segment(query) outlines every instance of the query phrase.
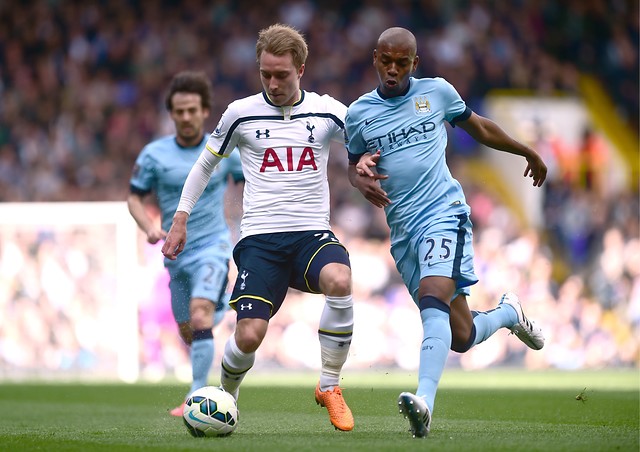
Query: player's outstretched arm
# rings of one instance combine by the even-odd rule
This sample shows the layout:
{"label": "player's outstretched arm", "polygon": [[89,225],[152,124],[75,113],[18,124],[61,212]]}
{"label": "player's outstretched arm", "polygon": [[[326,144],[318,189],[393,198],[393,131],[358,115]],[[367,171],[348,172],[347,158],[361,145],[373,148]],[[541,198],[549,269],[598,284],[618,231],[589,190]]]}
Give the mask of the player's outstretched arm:
{"label": "player's outstretched arm", "polygon": [[464,130],[477,141],[485,145],[494,149],[513,154],[523,156],[527,161],[527,166],[523,176],[533,178],[533,186],[540,186],[544,183],[547,173],[547,168],[542,159],[534,150],[512,138],[494,122],[489,119],[479,115],[473,112],[469,118],[456,124]]}

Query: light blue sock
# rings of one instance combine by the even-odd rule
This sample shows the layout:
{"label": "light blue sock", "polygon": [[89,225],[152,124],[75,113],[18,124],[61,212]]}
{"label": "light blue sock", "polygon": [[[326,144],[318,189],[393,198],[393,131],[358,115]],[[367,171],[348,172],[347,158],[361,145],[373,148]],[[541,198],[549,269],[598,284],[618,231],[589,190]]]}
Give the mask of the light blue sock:
{"label": "light blue sock", "polygon": [[501,305],[496,308],[489,311],[482,312],[478,311],[472,311],[472,315],[474,316],[473,322],[476,330],[476,335],[472,346],[474,346],[484,341],[494,334],[499,329],[505,327],[511,327],[517,322],[518,318],[517,314],[513,308],[508,305]]}
{"label": "light blue sock", "polygon": [[214,354],[214,344],[213,337],[210,330],[194,331],[194,339],[191,345],[191,350],[190,355],[192,367],[192,385],[189,393],[207,385],[209,372],[213,362]]}
{"label": "light blue sock", "polygon": [[424,398],[432,414],[438,385],[445,366],[452,339],[452,335],[449,322],[450,309],[446,304],[434,297],[425,297],[420,300],[421,314],[423,326],[423,340],[420,353],[419,377],[416,395]]}

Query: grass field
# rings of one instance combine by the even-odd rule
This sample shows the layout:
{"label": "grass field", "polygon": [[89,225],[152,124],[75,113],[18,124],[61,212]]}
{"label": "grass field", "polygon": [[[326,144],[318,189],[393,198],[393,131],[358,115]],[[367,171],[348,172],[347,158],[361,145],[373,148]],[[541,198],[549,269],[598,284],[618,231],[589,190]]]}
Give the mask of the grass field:
{"label": "grass field", "polygon": [[312,394],[317,376],[308,374],[279,376],[248,375],[240,397],[240,423],[235,433],[226,438],[192,438],[180,419],[170,417],[167,412],[183,395],[184,385],[143,385],[55,383],[0,383],[0,451],[295,451],[413,451],[417,448],[444,451],[640,451],[639,375],[637,370],[598,372],[542,372],[502,371],[464,372],[447,370],[438,394],[431,434],[425,439],[412,439],[407,424],[395,407],[398,392],[415,389],[415,375],[383,373],[345,374],[343,382],[345,396],[354,414],[356,426],[353,432],[338,432],[330,425],[326,411],[316,405]]}

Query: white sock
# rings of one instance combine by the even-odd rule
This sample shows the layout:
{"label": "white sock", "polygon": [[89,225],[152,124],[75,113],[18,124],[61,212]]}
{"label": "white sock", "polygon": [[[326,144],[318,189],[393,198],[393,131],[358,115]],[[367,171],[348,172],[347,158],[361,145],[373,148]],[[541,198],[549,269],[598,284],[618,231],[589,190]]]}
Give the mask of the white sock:
{"label": "white sock", "polygon": [[320,387],[321,391],[333,390],[334,386],[339,386],[340,374],[349,352],[353,330],[353,304],[352,295],[341,297],[326,296],[324,309],[320,319],[318,332],[321,350],[321,359],[322,365],[320,379]]}
{"label": "white sock", "polygon": [[249,353],[242,352],[237,346],[234,335],[231,335],[226,344],[221,367],[221,384],[223,388],[237,398],[238,389],[242,381],[247,373],[253,365],[255,361],[255,352]]}

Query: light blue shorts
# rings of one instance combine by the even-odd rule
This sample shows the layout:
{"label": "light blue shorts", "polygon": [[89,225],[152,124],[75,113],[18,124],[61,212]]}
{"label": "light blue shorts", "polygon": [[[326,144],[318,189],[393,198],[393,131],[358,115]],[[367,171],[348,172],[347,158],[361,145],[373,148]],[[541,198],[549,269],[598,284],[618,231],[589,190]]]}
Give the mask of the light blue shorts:
{"label": "light blue shorts", "polygon": [[224,246],[212,246],[195,251],[191,250],[183,252],[175,261],[164,260],[170,275],[170,290],[173,315],[177,323],[184,323],[190,321],[190,300],[194,298],[203,298],[209,300],[216,305],[216,313],[215,320],[221,319],[228,306],[229,295],[227,290],[230,255],[228,243]]}
{"label": "light blue shorts", "polygon": [[459,294],[470,295],[469,286],[478,282],[473,263],[474,253],[473,246],[472,223],[466,213],[440,219],[424,229],[418,234],[394,241],[391,247],[391,253],[396,263],[397,268],[414,301],[418,303],[418,291],[421,278],[429,276],[443,276],[453,279],[456,283],[456,292],[454,297]]}

